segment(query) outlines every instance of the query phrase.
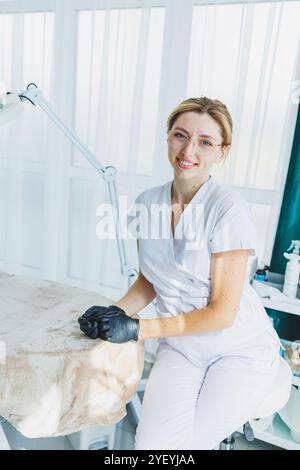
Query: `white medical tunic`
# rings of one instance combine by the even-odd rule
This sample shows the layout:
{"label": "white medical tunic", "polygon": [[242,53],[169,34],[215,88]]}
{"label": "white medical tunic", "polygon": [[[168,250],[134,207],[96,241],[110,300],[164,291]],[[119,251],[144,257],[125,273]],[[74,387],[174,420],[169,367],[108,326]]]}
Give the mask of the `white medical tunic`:
{"label": "white medical tunic", "polygon": [[[211,279],[210,270],[212,253],[243,249],[248,249],[250,255],[255,253],[255,243],[256,235],[254,227],[249,217],[247,205],[240,193],[216,181],[212,176],[203,184],[183,211],[177,225],[173,236],[171,228],[171,195],[172,181],[162,185],[148,189],[138,196],[136,203],[139,209],[139,263],[141,272],[148,281],[153,284],[156,294],[156,310],[159,317],[168,317],[180,315],[195,309],[201,309],[209,304],[211,293]],[[238,355],[261,358],[279,351],[280,341],[258,296],[250,284],[247,276],[244,286],[239,309],[232,327],[217,331],[201,334],[161,338],[158,342],[165,342],[182,353],[192,362],[196,364],[224,355]]]}

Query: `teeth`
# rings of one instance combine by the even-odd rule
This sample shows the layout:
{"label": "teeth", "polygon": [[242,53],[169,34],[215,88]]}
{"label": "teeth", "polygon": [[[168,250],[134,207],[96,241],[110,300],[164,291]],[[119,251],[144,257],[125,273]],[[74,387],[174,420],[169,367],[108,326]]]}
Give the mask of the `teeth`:
{"label": "teeth", "polygon": [[183,160],[179,160],[180,164],[181,164],[187,167],[194,166],[194,164],[192,163],[186,162]]}

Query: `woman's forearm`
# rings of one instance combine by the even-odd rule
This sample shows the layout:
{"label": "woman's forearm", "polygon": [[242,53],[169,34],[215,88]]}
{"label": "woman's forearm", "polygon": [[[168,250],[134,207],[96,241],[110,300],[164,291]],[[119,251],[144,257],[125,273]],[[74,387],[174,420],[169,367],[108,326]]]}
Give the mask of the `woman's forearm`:
{"label": "woman's forearm", "polygon": [[156,297],[156,293],[152,285],[140,272],[138,277],[134,283],[123,297],[116,302],[115,301],[115,305],[121,308],[125,311],[127,315],[132,316],[134,315],[145,307]]}
{"label": "woman's forearm", "polygon": [[203,308],[194,310],[174,317],[170,317],[149,319],[140,319],[139,336],[139,340],[143,340],[149,338],[157,338],[175,336],[182,336],[196,334],[201,334],[224,329],[232,325],[231,317],[229,313],[227,314],[219,308],[208,305],[209,306]]}

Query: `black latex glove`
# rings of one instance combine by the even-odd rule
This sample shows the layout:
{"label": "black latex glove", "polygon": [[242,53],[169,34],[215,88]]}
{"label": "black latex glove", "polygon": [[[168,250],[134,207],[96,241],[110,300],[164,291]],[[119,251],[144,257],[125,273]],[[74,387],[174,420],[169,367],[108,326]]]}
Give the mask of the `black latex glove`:
{"label": "black latex glove", "polygon": [[110,310],[105,313],[99,312],[89,317],[89,323],[92,323],[88,328],[80,323],[81,330],[85,332],[86,335],[93,339],[100,338],[106,341],[109,341],[113,343],[121,343],[133,340],[138,341],[139,323],[139,319],[133,319],[125,314],[123,310],[116,306],[109,306]]}
{"label": "black latex glove", "polygon": [[[80,326],[81,331],[82,331],[88,336],[93,339],[99,337],[97,334],[97,324],[94,320],[94,316],[96,319],[100,316],[115,310],[119,308],[113,305],[108,307],[100,306],[95,305],[86,310],[82,316],[78,318],[78,322]],[[120,309],[122,312],[124,311]]]}
{"label": "black latex glove", "polygon": [[88,320],[92,319],[95,315],[100,315],[106,313],[107,313],[112,310],[114,310],[119,307],[113,306],[106,307],[104,306],[99,306],[95,305],[86,310],[85,313],[79,318],[83,318]]}
{"label": "black latex glove", "polygon": [[139,325],[139,319],[134,319],[126,315],[125,312],[120,311],[116,311],[101,315],[97,321],[98,325],[98,333],[100,338],[107,341],[114,343],[121,343],[133,340],[138,341]]}

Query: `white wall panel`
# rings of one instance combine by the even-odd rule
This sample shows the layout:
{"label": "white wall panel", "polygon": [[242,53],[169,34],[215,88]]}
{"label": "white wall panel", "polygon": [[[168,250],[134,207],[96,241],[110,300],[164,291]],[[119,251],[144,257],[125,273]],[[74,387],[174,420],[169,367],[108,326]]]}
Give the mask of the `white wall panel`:
{"label": "white wall panel", "polygon": [[[24,266],[40,270],[41,268],[43,257],[43,243],[42,239],[44,219],[44,180],[43,176],[38,174],[24,171],[23,174],[22,201],[21,239],[21,251],[22,255],[21,262]],[[50,252],[48,256],[52,256]]]}
{"label": "white wall panel", "polygon": [[8,216],[7,211],[7,187],[8,183],[7,176],[7,170],[3,169],[0,169],[0,260],[3,261],[6,259],[5,244],[5,235],[7,228],[6,221]]}
{"label": "white wall panel", "polygon": [[98,240],[96,233],[96,229],[99,219],[96,215],[96,210],[99,204],[107,204],[109,201],[105,183],[99,177],[99,181],[92,181],[81,179],[72,179],[70,187],[70,218],[68,240],[68,269],[67,273],[70,278],[80,280],[88,285],[89,283],[100,286],[106,286],[112,289],[119,289],[121,278],[116,240]]}

